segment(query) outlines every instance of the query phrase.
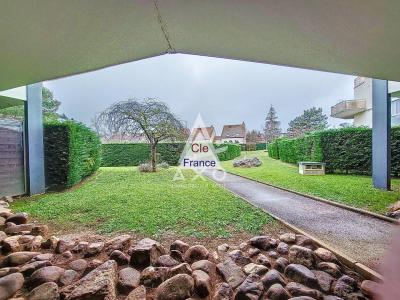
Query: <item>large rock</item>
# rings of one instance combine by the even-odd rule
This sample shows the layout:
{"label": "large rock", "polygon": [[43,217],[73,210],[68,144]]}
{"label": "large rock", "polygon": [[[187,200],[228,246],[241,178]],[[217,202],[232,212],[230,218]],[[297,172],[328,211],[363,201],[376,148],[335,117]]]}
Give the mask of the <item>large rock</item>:
{"label": "large rock", "polygon": [[156,289],[155,298],[157,300],[184,300],[188,298],[192,295],[194,288],[194,281],[192,277],[188,275],[184,274],[179,274],[169,279],[164,282]]}
{"label": "large rock", "polygon": [[25,224],[27,223],[27,219],[28,215],[25,213],[15,213],[17,214],[12,214],[12,215],[6,218],[6,223],[10,222],[16,224],[16,225]]}
{"label": "large rock", "polygon": [[289,251],[289,247],[287,243],[281,242],[280,242],[277,247],[277,252],[282,255],[284,255],[288,254]]}
{"label": "large rock", "polygon": [[110,255],[110,259],[116,261],[118,265],[125,265],[129,263],[129,258],[126,254],[119,250],[113,250]]}
{"label": "large rock", "polygon": [[78,260],[71,261],[69,264],[69,268],[78,272],[84,272],[88,266],[88,262],[84,259],[76,259]]}
{"label": "large rock", "polygon": [[209,255],[209,251],[202,245],[196,245],[189,247],[189,249],[185,252],[184,256],[184,260],[190,264],[191,264],[196,261],[203,260],[207,259]]}
{"label": "large rock", "polygon": [[256,157],[252,157],[254,158],[245,158],[233,161],[233,167],[245,167],[243,168],[257,167],[261,166],[262,162]]}
{"label": "large rock", "polygon": [[183,254],[188,250],[190,246],[186,243],[180,240],[176,240],[170,245],[170,249],[171,251],[176,250],[182,253]]}
{"label": "large rock", "polygon": [[234,250],[228,253],[228,254],[231,259],[237,264],[243,266],[247,265],[247,264],[251,263],[251,261],[250,257],[246,255],[243,251],[239,250]]}
{"label": "large rock", "polygon": [[265,255],[261,253],[256,257],[256,263],[259,264],[263,265],[269,268],[271,268],[271,260]]}
{"label": "large rock", "polygon": [[251,263],[244,266],[243,270],[247,275],[252,274],[254,273],[259,275],[263,275],[268,272],[268,268],[263,265],[255,264],[256,263]]}
{"label": "large rock", "polygon": [[60,278],[64,273],[65,271],[66,270],[57,266],[47,266],[49,267],[44,267],[37,270],[32,274],[29,280],[29,285],[32,287],[36,287],[44,283],[49,282],[58,282]]}
{"label": "large rock", "polygon": [[62,292],[66,300],[80,300],[85,299],[108,300],[115,300],[116,298],[117,265],[115,261],[109,260],[104,263],[73,284],[63,289]]}
{"label": "large rock", "polygon": [[151,266],[144,269],[141,274],[140,280],[140,284],[141,284],[147,287],[156,287],[166,280],[168,276],[168,268],[164,267],[153,267]]}
{"label": "large rock", "polygon": [[346,275],[343,275],[343,276],[339,278],[335,285],[333,290],[335,295],[336,295],[340,297],[345,298],[354,291],[357,285],[356,281],[352,278]]}
{"label": "large rock", "polygon": [[233,291],[231,287],[228,283],[224,282],[223,282],[216,285],[215,291],[212,299],[215,300],[231,300],[233,295]]}
{"label": "large rock", "polygon": [[313,251],[305,247],[295,245],[290,248],[289,253],[289,261],[290,263],[299,264],[303,265],[309,268],[312,268],[315,263],[315,257]]}
{"label": "large rock", "polygon": [[129,267],[123,269],[121,269],[118,274],[118,290],[122,293],[127,294],[137,287],[139,286],[140,278],[140,272],[133,268]]}
{"label": "large rock", "polygon": [[276,270],[269,270],[261,279],[261,281],[266,289],[267,289],[273,285],[276,284],[280,284],[283,286],[287,285],[286,284],[286,281],[282,274]]}
{"label": "large rock", "polygon": [[158,257],[165,254],[166,252],[165,250],[158,242],[148,238],[146,238],[141,240],[131,249],[131,253],[130,264],[138,268],[143,268],[155,263]]}
{"label": "large rock", "polygon": [[262,250],[268,250],[277,246],[277,241],[271,237],[269,236],[255,236],[249,240],[249,244],[253,246]]}
{"label": "large rock", "polygon": [[210,276],[205,272],[201,270],[197,270],[193,271],[192,276],[194,280],[195,290],[197,294],[198,295],[203,298],[208,296],[211,292],[212,287],[211,282]]}
{"label": "large rock", "polygon": [[317,267],[318,269],[327,273],[337,278],[341,276],[342,274],[340,266],[336,265],[338,264],[327,262],[322,262],[317,265]]}
{"label": "large rock", "polygon": [[132,239],[131,235],[125,234],[113,238],[105,243],[104,247],[107,253],[110,253],[115,250],[123,250],[127,248],[131,245]]}
{"label": "large rock", "polygon": [[146,288],[142,285],[133,290],[125,299],[126,300],[146,300]]}
{"label": "large rock", "polygon": [[323,261],[327,262],[331,262],[336,263],[338,262],[336,255],[334,254],[330,251],[324,248],[317,248],[314,252],[317,257]]}
{"label": "large rock", "polygon": [[275,269],[280,272],[283,273],[285,269],[289,264],[289,262],[286,258],[282,257],[280,257],[274,261],[272,265],[273,269]]}
{"label": "large rock", "polygon": [[49,261],[33,261],[33,262],[26,264],[21,267],[19,271],[26,277],[30,276],[33,272],[39,269],[45,267],[50,266],[53,264]]}
{"label": "large rock", "polygon": [[378,291],[380,288],[380,287],[379,283],[369,280],[364,280],[361,285],[361,291],[366,295],[371,297],[372,298],[378,298]]}
{"label": "large rock", "polygon": [[286,300],[292,297],[290,295],[281,284],[274,284],[268,289],[266,293],[267,299],[272,300]]}
{"label": "large rock", "polygon": [[0,271],[0,278],[8,275],[14,273],[19,272],[19,268],[17,267],[7,267],[5,268],[1,268]]}
{"label": "large rock", "polygon": [[173,267],[168,270],[167,277],[170,278],[178,274],[186,274],[190,275],[192,274],[192,270],[188,263],[183,263],[178,265],[174,267]]}
{"label": "large rock", "polygon": [[334,278],[329,274],[325,272],[321,271],[312,271],[315,275],[317,278],[317,280],[321,290],[326,293],[327,293],[330,291],[332,284],[332,283],[334,280]]}
{"label": "large rock", "polygon": [[166,267],[171,267],[175,266],[179,264],[179,262],[171,257],[172,256],[165,254],[167,255],[162,255],[158,257],[155,263],[155,266]]}
{"label": "large rock", "polygon": [[35,252],[21,251],[23,252],[18,252],[12,253],[5,257],[3,261],[1,262],[0,267],[4,267],[17,266],[24,264],[29,261],[36,256],[40,254],[39,252]]}
{"label": "large rock", "polygon": [[10,298],[20,289],[21,289],[24,283],[24,278],[22,274],[20,273],[13,273],[11,274],[0,278],[0,300],[5,300]]}
{"label": "large rock", "polygon": [[21,250],[21,246],[19,242],[19,240],[21,236],[20,235],[16,235],[14,236],[10,236],[5,238],[3,241],[2,251],[5,253],[12,252],[17,252]]}
{"label": "large rock", "polygon": [[100,253],[103,249],[105,244],[103,243],[105,242],[94,242],[89,244],[86,250],[85,256],[94,256]]}
{"label": "large rock", "polygon": [[284,234],[283,234],[279,236],[279,240],[282,242],[289,243],[287,244],[295,243],[296,241],[296,235],[293,233],[286,233]]}
{"label": "large rock", "polygon": [[70,250],[75,246],[75,242],[70,240],[62,239],[61,239],[57,241],[57,244],[55,248],[55,252],[59,254],[60,254],[66,251]]}
{"label": "large rock", "polygon": [[4,229],[4,232],[9,235],[20,234],[24,234],[30,232],[34,226],[34,224],[18,224],[20,225],[16,225],[10,226]]}
{"label": "large rock", "polygon": [[319,291],[315,289],[313,289],[299,283],[293,282],[291,282],[286,285],[286,290],[293,296],[299,297],[300,296],[306,296],[311,297],[314,299],[321,299],[323,294]]}
{"label": "large rock", "polygon": [[286,267],[285,271],[285,275],[292,280],[296,282],[301,283],[309,287],[314,288],[318,288],[318,281],[314,273],[306,267],[302,265],[298,264],[291,264]]}
{"label": "large rock", "polygon": [[35,236],[39,236],[39,235],[43,237],[47,236],[49,232],[49,229],[47,225],[36,225],[32,228],[31,233],[31,234]]}
{"label": "large rock", "polygon": [[255,300],[259,299],[262,293],[263,289],[263,284],[258,280],[260,280],[260,276],[254,273],[249,275],[237,289],[236,291],[235,300],[247,300],[245,299],[251,300]]}
{"label": "large rock", "polygon": [[205,272],[210,275],[214,274],[216,270],[216,266],[213,262],[206,260],[195,261],[191,266],[191,269],[194,270],[201,270]]}
{"label": "large rock", "polygon": [[315,242],[310,238],[306,236],[299,234],[297,234],[296,237],[296,245],[308,248],[312,250],[314,250],[318,248]]}
{"label": "large rock", "polygon": [[60,295],[59,296],[59,292],[57,284],[53,282],[47,282],[37,287],[31,291],[28,295],[28,300],[58,300]]}
{"label": "large rock", "polygon": [[228,259],[223,262],[218,264],[217,265],[217,270],[221,275],[226,282],[234,289],[240,285],[245,279],[246,277],[242,270],[233,260],[229,259]]}
{"label": "large rock", "polygon": [[59,282],[61,286],[67,286],[71,284],[75,281],[79,279],[79,274],[77,271],[73,270],[66,270],[62,276],[60,277]]}

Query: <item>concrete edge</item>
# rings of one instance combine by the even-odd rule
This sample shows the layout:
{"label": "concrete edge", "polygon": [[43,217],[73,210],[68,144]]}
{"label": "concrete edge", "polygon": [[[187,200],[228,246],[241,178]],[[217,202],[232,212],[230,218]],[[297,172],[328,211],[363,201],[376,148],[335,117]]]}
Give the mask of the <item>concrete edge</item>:
{"label": "concrete edge", "polygon": [[308,198],[328,204],[349,210],[365,215],[382,220],[388,222],[398,225],[400,225],[400,220],[393,219],[382,215],[365,210],[358,208],[353,207],[348,205],[336,202],[315,196],[306,194],[286,188],[277,186],[272,184],[268,183],[241,175],[228,171],[225,170],[226,173],[233,175],[238,176],[242,178],[254,181],[258,183],[262,184],[279,189],[284,191],[289,192]]}
{"label": "concrete edge", "polygon": [[346,266],[362,275],[364,278],[378,282],[383,282],[384,278],[381,274],[377,272],[363,264],[358,262],[355,260],[328,245],[319,239],[307,233],[301,229],[285,221],[279,217],[271,213],[265,209],[256,205],[240,195],[228,189],[222,184],[221,184],[216,181],[212,180],[227,191],[243,200],[253,206],[261,210],[269,215],[273,218],[281,223],[285,226],[297,233],[304,235],[311,239],[318,245],[322,247],[327,249],[336,255],[340,261],[342,263]]}

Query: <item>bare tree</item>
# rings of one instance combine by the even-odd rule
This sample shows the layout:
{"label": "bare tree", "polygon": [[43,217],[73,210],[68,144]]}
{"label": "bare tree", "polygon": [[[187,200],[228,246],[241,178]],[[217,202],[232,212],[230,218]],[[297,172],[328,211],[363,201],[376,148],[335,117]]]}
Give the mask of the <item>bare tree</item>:
{"label": "bare tree", "polygon": [[127,101],[118,102],[113,104],[98,116],[97,122],[101,128],[105,128],[114,134],[141,136],[145,136],[150,144],[151,152],[151,166],[154,173],[156,170],[156,147],[159,142],[164,141],[173,141],[182,138],[185,131],[181,121],[171,112],[166,104],[151,98],[147,98],[142,101],[131,99]]}

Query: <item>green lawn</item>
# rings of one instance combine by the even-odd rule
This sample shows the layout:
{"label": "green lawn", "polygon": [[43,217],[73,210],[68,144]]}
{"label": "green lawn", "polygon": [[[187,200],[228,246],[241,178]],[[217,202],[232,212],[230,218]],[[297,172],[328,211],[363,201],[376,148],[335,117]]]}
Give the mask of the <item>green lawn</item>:
{"label": "green lawn", "polygon": [[49,223],[59,229],[74,231],[85,229],[91,229],[101,233],[124,232],[133,232],[141,234],[156,236],[168,232],[189,236],[200,237],[229,237],[235,233],[246,232],[255,234],[262,231],[265,225],[273,222],[270,216],[255,208],[208,180],[191,180],[195,175],[191,170],[183,171],[187,181],[172,181],[175,173],[175,168],[165,169],[155,173],[139,173],[135,167],[121,167],[119,168],[101,168],[96,175],[80,186],[64,192],[47,194],[33,197],[11,204],[14,210],[27,212],[36,219],[43,222]]}
{"label": "green lawn", "polygon": [[222,162],[222,166],[227,170],[240,175],[267,183],[286,188],[307,194],[320,197],[349,205],[355,207],[366,209],[378,213],[383,213],[387,211],[388,205],[400,199],[400,180],[396,179],[392,181],[392,188],[396,191],[388,192],[372,188],[372,177],[362,176],[332,174],[321,176],[305,176],[298,174],[298,166],[285,163],[268,157],[265,151],[255,151],[253,152],[244,152],[241,156],[258,156],[263,162],[262,166],[255,168],[233,168],[232,161]]}

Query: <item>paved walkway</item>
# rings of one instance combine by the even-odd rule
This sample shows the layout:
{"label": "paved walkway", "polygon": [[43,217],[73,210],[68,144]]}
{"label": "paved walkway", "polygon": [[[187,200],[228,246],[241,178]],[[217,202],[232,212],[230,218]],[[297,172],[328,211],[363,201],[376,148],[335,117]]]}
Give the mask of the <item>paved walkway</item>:
{"label": "paved walkway", "polygon": [[[384,254],[384,250],[390,242],[392,232],[397,226],[388,222],[314,200],[310,198],[301,196],[234,175],[228,174],[223,181],[217,181],[229,190],[241,196],[254,204],[279,217],[290,224],[294,225],[313,236],[321,240],[335,249],[358,261],[375,269]],[[212,179],[210,172],[204,174]]]}

